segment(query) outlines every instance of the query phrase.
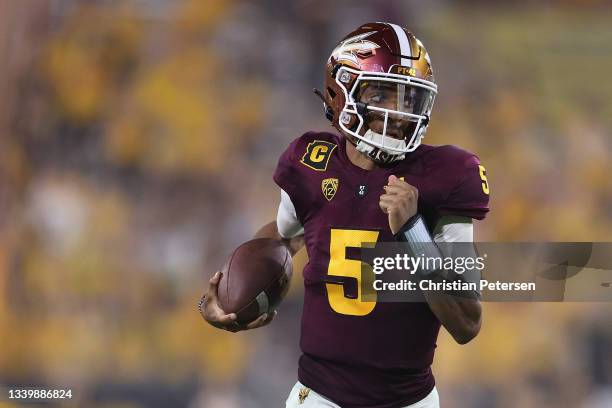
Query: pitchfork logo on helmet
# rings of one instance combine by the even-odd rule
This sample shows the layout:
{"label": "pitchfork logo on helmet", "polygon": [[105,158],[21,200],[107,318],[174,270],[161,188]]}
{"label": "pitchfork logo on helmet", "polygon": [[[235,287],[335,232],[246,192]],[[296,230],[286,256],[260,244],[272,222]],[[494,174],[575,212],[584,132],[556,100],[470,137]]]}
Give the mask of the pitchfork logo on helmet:
{"label": "pitchfork logo on helmet", "polygon": [[375,50],[380,47],[374,42],[365,40],[365,39],[376,32],[372,31],[354,36],[342,41],[332,52],[330,59],[334,58],[337,62],[346,61],[356,65],[360,63],[358,58],[366,57],[374,54]]}
{"label": "pitchfork logo on helmet", "polygon": [[358,150],[366,154],[379,163],[387,163],[403,159],[406,153],[414,151],[420,144],[426,131],[437,90],[429,56],[424,46],[414,35],[398,25],[387,23],[369,23],[361,26],[343,39],[331,53],[326,66],[325,89],[322,95],[327,116]]}

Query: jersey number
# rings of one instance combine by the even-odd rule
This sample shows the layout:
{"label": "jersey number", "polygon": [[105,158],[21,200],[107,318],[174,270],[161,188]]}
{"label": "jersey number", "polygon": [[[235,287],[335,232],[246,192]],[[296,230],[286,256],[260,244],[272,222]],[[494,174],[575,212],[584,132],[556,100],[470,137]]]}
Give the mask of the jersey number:
{"label": "jersey number", "polygon": [[489,192],[489,187],[487,178],[486,174],[486,170],[483,165],[479,165],[479,171],[480,177],[482,181],[482,189],[484,193],[488,195],[490,191]]}
{"label": "jersey number", "polygon": [[330,246],[330,260],[327,274],[329,278],[339,278],[345,281],[347,280],[342,278],[354,279],[357,283],[357,298],[350,298],[345,295],[345,284],[340,280],[336,283],[326,283],[327,294],[330,305],[335,312],[346,315],[363,316],[369,314],[374,308],[376,304],[375,300],[368,302],[361,301],[361,272],[362,262],[358,260],[346,258],[346,247],[361,247],[363,243],[373,243],[377,241],[380,231],[365,230],[331,229]]}

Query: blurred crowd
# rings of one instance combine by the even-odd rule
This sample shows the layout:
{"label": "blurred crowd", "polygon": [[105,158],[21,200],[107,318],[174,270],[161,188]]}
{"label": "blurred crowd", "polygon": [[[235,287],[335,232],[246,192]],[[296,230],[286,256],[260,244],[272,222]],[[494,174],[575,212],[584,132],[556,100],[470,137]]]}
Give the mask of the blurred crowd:
{"label": "blurred crowd", "polygon": [[[267,328],[239,334],[224,333],[204,324],[195,307],[207,281],[235,246],[251,237],[257,228],[275,217],[279,193],[271,178],[279,155],[292,139],[311,129],[330,130],[311,88],[322,86],[324,61],[338,40],[363,22],[389,20],[411,28],[429,49],[440,90],[425,143],[456,144],[480,155],[491,186],[491,214],[477,225],[477,241],[612,241],[612,82],[607,78],[612,69],[611,3],[593,0],[528,2],[501,6],[482,1],[419,1],[227,0],[134,0],[119,2],[96,0],[6,0],[0,8],[0,366],[0,393],[10,387],[73,388],[73,399],[53,406],[235,408],[280,407],[296,379],[302,286],[298,273],[276,321]],[[456,346],[445,332],[441,336],[434,370],[444,407],[612,407],[612,304],[604,303],[489,304],[485,304],[482,334],[468,346]],[[307,258],[303,252],[295,259],[298,272]],[[2,400],[0,407],[20,406]]]}

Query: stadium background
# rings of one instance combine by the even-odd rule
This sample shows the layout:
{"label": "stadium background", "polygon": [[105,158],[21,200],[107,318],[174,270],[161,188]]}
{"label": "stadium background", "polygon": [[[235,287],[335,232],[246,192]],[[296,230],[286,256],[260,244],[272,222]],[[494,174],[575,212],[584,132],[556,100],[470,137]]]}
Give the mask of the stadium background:
{"label": "stadium background", "polygon": [[[514,241],[612,241],[611,131],[612,127],[612,38],[610,1],[524,1],[513,7],[485,1],[349,1],[133,0],[129,1],[7,0],[0,3],[0,315],[0,386],[72,387],[74,400],[57,405],[97,408],[176,407],[244,408],[281,406],[295,379],[302,284],[298,274],[274,324],[264,329],[233,335],[206,326],[194,307],[208,279],[229,252],[275,215],[279,192],[270,178],[279,155],[291,140],[308,129],[329,129],[312,89],[321,85],[323,63],[339,38],[365,21],[388,20],[411,27],[429,48],[440,89],[426,143],[458,145],[478,153],[487,168],[492,190],[491,215],[477,226],[477,240]],[[435,367],[443,407],[612,407],[612,306],[608,303],[543,303],[535,304],[486,304],[481,336],[467,346],[457,346],[445,333],[441,334]],[[306,256],[301,252],[296,265],[303,265]],[[1,407],[20,406],[5,400]]]}

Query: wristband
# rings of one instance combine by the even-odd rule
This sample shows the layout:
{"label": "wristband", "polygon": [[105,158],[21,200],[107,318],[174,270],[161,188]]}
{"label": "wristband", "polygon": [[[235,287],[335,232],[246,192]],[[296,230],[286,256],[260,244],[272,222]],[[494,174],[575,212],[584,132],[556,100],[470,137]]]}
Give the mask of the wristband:
{"label": "wristband", "polygon": [[[413,257],[422,257],[432,259],[442,259],[443,255],[439,248],[433,240],[421,216],[418,214],[408,220],[406,223],[395,236],[396,240],[400,242],[406,243],[409,254]],[[463,277],[455,273],[449,274],[448,270],[423,267],[415,273],[422,279],[429,279],[435,282],[452,281],[464,281]],[[481,298],[480,292],[478,291],[454,291],[450,294],[466,298],[477,299]],[[427,267],[427,261],[423,264]]]}
{"label": "wristband", "polygon": [[[418,214],[409,219],[406,223],[395,236],[397,241],[406,243],[409,253],[412,257],[436,258],[442,259],[441,252],[433,240],[421,216]],[[426,277],[437,270],[425,267],[416,272],[422,277]]]}

